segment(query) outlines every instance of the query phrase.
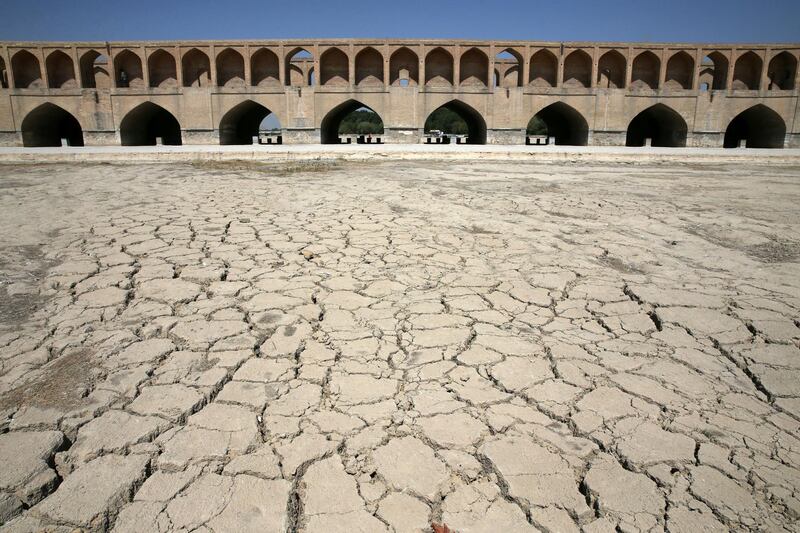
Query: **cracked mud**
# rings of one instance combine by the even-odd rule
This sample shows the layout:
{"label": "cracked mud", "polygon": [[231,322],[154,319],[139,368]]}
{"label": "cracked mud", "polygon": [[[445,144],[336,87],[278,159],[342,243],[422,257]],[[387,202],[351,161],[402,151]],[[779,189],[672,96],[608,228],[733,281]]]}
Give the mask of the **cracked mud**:
{"label": "cracked mud", "polygon": [[770,166],[558,164],[412,163],[263,165],[233,163],[187,165],[63,165],[3,167],[0,215],[0,528],[3,532],[142,531],[429,532],[432,523],[445,523],[453,532],[800,531],[800,170]]}

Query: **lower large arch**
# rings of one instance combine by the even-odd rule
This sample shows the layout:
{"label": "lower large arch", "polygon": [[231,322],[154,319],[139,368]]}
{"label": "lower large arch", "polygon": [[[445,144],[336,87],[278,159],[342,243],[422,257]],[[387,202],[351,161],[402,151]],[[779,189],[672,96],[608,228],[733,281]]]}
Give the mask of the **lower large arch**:
{"label": "lower large arch", "polygon": [[49,103],[44,103],[33,110],[24,118],[21,127],[24,147],[55,147],[62,146],[62,139],[66,139],[69,146],[84,146],[82,129],[77,119],[71,114],[59,106]]}
{"label": "lower large arch", "polygon": [[486,144],[487,134],[487,130],[485,121],[479,112],[464,102],[457,100],[452,100],[433,111],[426,120],[425,131],[430,132],[429,123],[430,117],[440,109],[446,109],[451,111],[458,115],[466,124],[467,128],[467,144]]}
{"label": "lower large arch", "polygon": [[253,138],[259,134],[260,125],[265,118],[272,112],[262,105],[250,100],[248,100],[235,106],[222,117],[219,127],[220,144],[225,145],[247,145],[252,144]]}
{"label": "lower large arch", "polygon": [[745,141],[747,148],[783,148],[786,131],[785,122],[776,112],[762,104],[758,104],[742,112],[731,121],[725,132],[724,143],[724,148],[734,148],[739,146],[741,141]]}
{"label": "lower large arch", "polygon": [[676,111],[662,104],[656,104],[639,113],[630,123],[627,131],[626,146],[645,146],[647,138],[651,140],[651,146],[658,147],[685,147],[688,129],[686,122]]}
{"label": "lower large arch", "polygon": [[537,113],[532,119],[533,122],[537,117],[547,126],[547,136],[555,138],[555,145],[571,145],[584,146],[588,144],[588,124],[585,118],[576,110],[570,106],[562,102],[556,102],[546,107]]}
{"label": "lower large arch", "polygon": [[180,125],[177,120],[170,112],[158,105],[151,102],[145,102],[131,110],[122,120],[120,127],[121,142],[123,146],[152,146],[157,144],[157,139],[161,138],[163,145],[182,145]]}
{"label": "lower large arch", "polygon": [[343,120],[352,112],[362,108],[367,108],[374,112],[371,108],[356,100],[348,100],[332,109],[323,119],[320,127],[321,141],[324,144],[339,144],[340,140],[339,135],[339,130]]}

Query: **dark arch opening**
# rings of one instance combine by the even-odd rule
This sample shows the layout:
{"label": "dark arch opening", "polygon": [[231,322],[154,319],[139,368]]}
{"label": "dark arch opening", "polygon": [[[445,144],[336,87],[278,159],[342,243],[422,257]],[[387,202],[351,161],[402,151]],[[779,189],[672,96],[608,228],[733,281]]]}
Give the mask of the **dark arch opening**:
{"label": "dark arch opening", "polygon": [[61,139],[67,139],[68,146],[84,146],[83,137],[81,125],[74,116],[62,108],[50,103],[44,103],[33,110],[24,118],[21,127],[24,147],[57,147],[62,146]]}
{"label": "dark arch opening", "polygon": [[674,110],[662,104],[656,104],[639,113],[630,123],[627,131],[626,146],[640,147],[646,145],[646,139],[651,139],[651,147],[685,147],[688,128],[684,119]]}
{"label": "dark arch opening", "polygon": [[784,148],[786,129],[784,121],[776,112],[762,104],[758,104],[737,115],[730,123],[725,131],[724,148],[735,148],[739,146],[740,141],[746,141],[746,148]]}
{"label": "dark arch opening", "polygon": [[569,145],[584,146],[588,144],[588,124],[584,117],[576,110],[570,106],[561,102],[556,102],[540,110],[531,120],[528,125],[527,131],[528,135],[540,135],[545,134],[550,137],[555,137],[555,145]]}
{"label": "dark arch opening", "polygon": [[253,138],[259,135],[262,124],[266,118],[273,114],[270,110],[262,105],[250,100],[248,100],[235,106],[226,113],[222,118],[219,125],[220,145],[248,145],[253,144]]}
{"label": "dark arch opening", "polygon": [[14,55],[11,59],[11,68],[13,73],[15,88],[37,88],[43,86],[42,77],[39,61],[34,55],[26,50],[21,50]]}
{"label": "dark arch opening", "polygon": [[176,118],[165,109],[151,102],[145,102],[131,110],[123,119],[120,125],[121,142],[123,146],[153,146],[157,144],[157,138],[161,138],[164,145],[182,145],[180,126]]}
{"label": "dark arch opening", "polygon": [[321,141],[324,144],[340,144],[339,133],[360,133],[357,131],[342,131],[342,126],[345,125],[345,130],[349,130],[357,126],[351,118],[354,113],[362,113],[369,112],[378,117],[379,124],[375,122],[374,117],[369,117],[369,121],[375,125],[366,134],[374,133],[379,134],[383,134],[383,121],[372,109],[360,102],[355,100],[349,100],[332,109],[323,119],[320,127]]}
{"label": "dark arch opening", "polygon": [[[487,134],[485,121],[478,111],[463,102],[456,100],[452,100],[432,112],[426,120],[424,127],[425,134],[438,130],[446,134],[467,134],[466,144],[486,144]],[[465,126],[465,131],[461,129]]]}

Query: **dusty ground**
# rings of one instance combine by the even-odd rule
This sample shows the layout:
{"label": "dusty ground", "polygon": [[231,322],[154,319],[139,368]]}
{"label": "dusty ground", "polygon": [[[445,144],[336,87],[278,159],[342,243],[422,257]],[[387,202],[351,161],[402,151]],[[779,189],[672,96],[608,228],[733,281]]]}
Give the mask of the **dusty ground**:
{"label": "dusty ground", "polygon": [[442,521],[458,533],[550,531],[800,531],[800,168],[676,163],[666,165],[449,163],[296,164],[43,165],[0,168],[0,517],[3,531],[274,531],[337,532],[424,531]]}

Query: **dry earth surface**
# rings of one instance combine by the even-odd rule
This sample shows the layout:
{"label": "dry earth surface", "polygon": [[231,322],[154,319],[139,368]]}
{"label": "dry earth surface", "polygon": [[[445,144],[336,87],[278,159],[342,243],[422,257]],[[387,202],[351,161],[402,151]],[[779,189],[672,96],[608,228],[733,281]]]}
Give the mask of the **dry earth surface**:
{"label": "dry earth surface", "polygon": [[391,532],[430,531],[430,523],[445,523],[457,533],[553,531],[800,531],[800,166],[686,164],[678,159],[668,165],[488,163],[484,162],[256,163],[0,166],[0,523],[2,532],[70,531],[163,532]]}

